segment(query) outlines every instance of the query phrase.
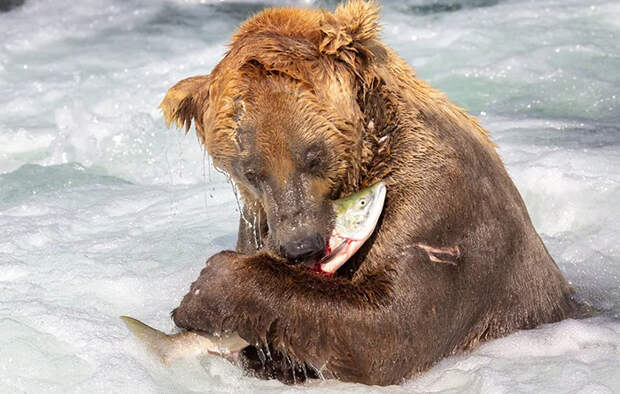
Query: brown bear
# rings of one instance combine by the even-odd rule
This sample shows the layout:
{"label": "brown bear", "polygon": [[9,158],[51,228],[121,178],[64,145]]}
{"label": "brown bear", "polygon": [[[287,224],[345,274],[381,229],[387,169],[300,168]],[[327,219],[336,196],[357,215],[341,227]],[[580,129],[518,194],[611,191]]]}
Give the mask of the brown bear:
{"label": "brown bear", "polygon": [[[568,317],[574,308],[571,290],[534,229],[523,202],[485,130],[469,115],[419,78],[399,56],[378,39],[378,7],[372,2],[355,0],[339,6],[333,13],[317,9],[276,8],[262,11],[239,27],[225,56],[209,75],[188,78],[171,87],[161,105],[166,120],[189,130],[192,121],[215,166],[229,174],[242,196],[243,204],[236,252],[228,251],[213,255],[172,316],[179,327],[213,333],[234,331],[251,344],[240,354],[244,366],[258,375],[299,382],[309,375],[377,385],[396,384],[426,369],[445,356],[476,346],[479,342]],[[381,180],[388,186],[385,207],[375,233],[359,251],[332,276],[316,274],[303,263],[322,255],[334,222],[331,202]]]}

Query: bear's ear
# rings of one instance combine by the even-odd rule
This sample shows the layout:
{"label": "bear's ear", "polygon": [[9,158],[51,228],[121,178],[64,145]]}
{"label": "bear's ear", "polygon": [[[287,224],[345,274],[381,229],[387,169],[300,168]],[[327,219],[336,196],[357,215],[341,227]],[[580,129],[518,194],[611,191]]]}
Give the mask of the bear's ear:
{"label": "bear's ear", "polygon": [[201,117],[206,109],[206,105],[208,101],[209,81],[209,75],[195,76],[182,80],[169,89],[165,97],[159,106],[162,109],[167,126],[174,122],[180,128],[184,128],[187,133],[191,126],[192,120],[201,124]]}
{"label": "bear's ear", "polygon": [[338,56],[344,51],[351,50],[349,51],[358,52],[365,47],[367,43],[372,43],[380,30],[378,23],[379,13],[379,7],[374,1],[350,0],[345,3],[340,4],[333,13],[323,12],[323,17],[321,23],[322,40],[319,45],[320,52],[325,54]]}

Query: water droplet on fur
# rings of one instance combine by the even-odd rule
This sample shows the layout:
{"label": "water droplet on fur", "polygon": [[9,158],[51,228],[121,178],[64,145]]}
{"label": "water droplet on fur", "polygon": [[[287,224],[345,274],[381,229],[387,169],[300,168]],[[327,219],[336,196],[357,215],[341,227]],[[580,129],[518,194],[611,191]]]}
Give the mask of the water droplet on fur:
{"label": "water droplet on fur", "polygon": [[258,347],[257,348],[257,353],[263,369],[265,368],[266,364],[266,356],[262,348]]}

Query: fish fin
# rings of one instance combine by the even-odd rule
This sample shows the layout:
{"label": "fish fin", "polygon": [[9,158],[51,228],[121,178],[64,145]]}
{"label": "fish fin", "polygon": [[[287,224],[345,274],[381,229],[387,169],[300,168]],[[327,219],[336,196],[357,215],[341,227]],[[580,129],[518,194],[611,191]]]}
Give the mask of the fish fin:
{"label": "fish fin", "polygon": [[170,336],[145,324],[138,320],[128,316],[119,316],[123,321],[131,332],[153,353],[160,358],[164,364],[168,364],[174,360],[182,357],[177,350],[177,346],[173,340],[173,336]]}

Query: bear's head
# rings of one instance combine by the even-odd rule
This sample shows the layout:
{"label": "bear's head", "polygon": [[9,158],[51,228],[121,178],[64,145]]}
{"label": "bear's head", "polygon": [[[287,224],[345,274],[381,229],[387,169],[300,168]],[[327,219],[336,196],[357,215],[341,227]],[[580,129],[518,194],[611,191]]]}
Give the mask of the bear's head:
{"label": "bear's head", "polygon": [[370,2],[352,1],[339,7],[332,13],[321,10],[282,8],[263,11],[242,25],[234,36],[227,54],[209,75],[193,77],[181,81],[169,90],[161,105],[168,124],[174,122],[188,131],[193,120],[199,138],[213,159],[214,165],[229,174],[236,184],[249,211],[266,219],[268,231],[265,247],[291,260],[305,260],[322,254],[333,225],[331,201],[361,188],[368,173],[369,151],[369,135],[373,125],[360,106],[362,87],[373,82],[366,70],[386,56],[386,50],[376,38],[378,7]]}

